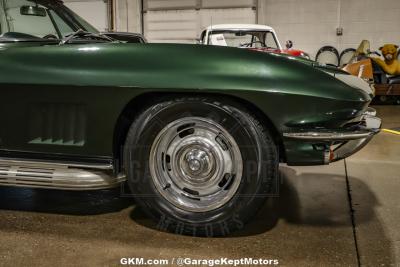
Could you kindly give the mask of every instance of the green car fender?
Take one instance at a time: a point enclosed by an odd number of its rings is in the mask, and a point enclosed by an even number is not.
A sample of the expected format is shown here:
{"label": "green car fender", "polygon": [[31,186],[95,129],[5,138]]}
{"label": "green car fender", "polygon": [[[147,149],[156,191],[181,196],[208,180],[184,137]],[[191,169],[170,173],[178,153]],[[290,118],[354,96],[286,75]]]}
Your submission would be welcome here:
{"label": "green car fender", "polygon": [[[65,153],[71,155],[91,157],[113,157],[114,136],[118,120],[128,105],[138,97],[151,93],[219,94],[238,98],[261,111],[271,122],[277,133],[281,134],[288,130],[296,128],[318,127],[335,128],[362,114],[371,100],[371,96],[366,92],[336,78],[329,70],[323,69],[288,58],[252,51],[231,48],[170,44],[125,44],[107,43],[103,44],[69,45],[56,45],[17,47],[9,46],[0,51],[0,80],[3,96],[1,102],[3,111],[7,110],[11,117],[0,119],[10,127],[2,135],[3,140],[2,149],[48,153]],[[48,108],[45,112],[51,111],[50,104],[78,104],[84,106],[88,124],[83,143],[79,146],[64,145],[62,149],[52,142],[32,143],[36,136],[25,134],[33,129],[26,122],[31,120],[29,107],[35,103]]]}

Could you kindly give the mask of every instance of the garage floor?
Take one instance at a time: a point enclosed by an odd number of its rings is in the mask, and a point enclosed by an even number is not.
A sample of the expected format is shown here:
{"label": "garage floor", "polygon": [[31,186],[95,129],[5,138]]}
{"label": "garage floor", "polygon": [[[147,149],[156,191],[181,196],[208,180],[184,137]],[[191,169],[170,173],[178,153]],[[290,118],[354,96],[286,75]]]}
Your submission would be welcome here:
{"label": "garage floor", "polygon": [[[87,193],[80,193],[8,188],[0,188],[0,266],[60,265],[99,266],[110,265],[117,266],[121,257],[167,258],[178,257],[209,258],[240,258],[245,257],[278,259],[283,266],[330,266],[334,265],[349,266],[400,266],[400,136],[381,132],[362,152],[347,160],[323,167],[306,167],[296,168],[281,166],[281,173],[284,179],[281,188],[281,197],[267,203],[257,219],[242,231],[231,237],[207,239],[178,236],[157,231],[152,223],[135,207],[131,199],[119,197],[119,190]],[[400,128],[400,107],[382,106],[377,108],[386,128]]]}

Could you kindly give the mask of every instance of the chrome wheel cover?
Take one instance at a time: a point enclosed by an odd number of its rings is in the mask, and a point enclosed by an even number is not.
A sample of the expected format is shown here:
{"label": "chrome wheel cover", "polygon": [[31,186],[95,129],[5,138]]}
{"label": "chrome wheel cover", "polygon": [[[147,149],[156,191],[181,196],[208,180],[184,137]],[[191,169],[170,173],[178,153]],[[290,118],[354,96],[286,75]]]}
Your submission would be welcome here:
{"label": "chrome wheel cover", "polygon": [[220,125],[211,120],[198,117],[187,117],[175,121],[166,126],[155,139],[151,148],[149,163],[152,180],[156,188],[166,200],[182,210],[194,212],[205,212],[217,209],[226,204],[236,193],[241,182],[243,169],[243,162],[239,147],[231,135]]}

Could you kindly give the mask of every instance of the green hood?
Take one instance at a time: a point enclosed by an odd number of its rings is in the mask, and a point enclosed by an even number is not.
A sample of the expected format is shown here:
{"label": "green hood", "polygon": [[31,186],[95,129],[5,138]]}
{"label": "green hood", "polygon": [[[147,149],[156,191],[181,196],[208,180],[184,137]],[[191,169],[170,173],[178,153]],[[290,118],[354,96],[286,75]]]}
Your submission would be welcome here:
{"label": "green hood", "polygon": [[31,84],[128,87],[171,89],[224,90],[258,90],[300,95],[309,95],[318,97],[359,101],[369,101],[369,96],[356,88],[340,81],[326,72],[333,72],[331,68],[323,68],[307,61],[293,58],[233,48],[175,44],[123,44],[107,43],[105,44],[68,45],[49,45],[45,46],[9,48],[0,52],[0,67],[2,71],[0,82],[4,84],[10,83]]}

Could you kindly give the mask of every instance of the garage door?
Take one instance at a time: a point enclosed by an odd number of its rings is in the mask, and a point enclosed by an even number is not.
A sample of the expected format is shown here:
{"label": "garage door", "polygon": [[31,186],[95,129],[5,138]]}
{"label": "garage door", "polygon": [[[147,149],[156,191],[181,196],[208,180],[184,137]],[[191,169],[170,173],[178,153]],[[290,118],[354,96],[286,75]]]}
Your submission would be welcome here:
{"label": "garage door", "polygon": [[212,24],[237,23],[256,23],[256,0],[144,0],[143,10],[144,12],[144,33],[148,40],[154,42],[179,42],[194,43],[203,29]]}
{"label": "garage door", "polygon": [[101,31],[107,31],[108,27],[108,18],[107,5],[107,1],[101,0],[64,0],[64,4],[72,10],[91,24]]}

